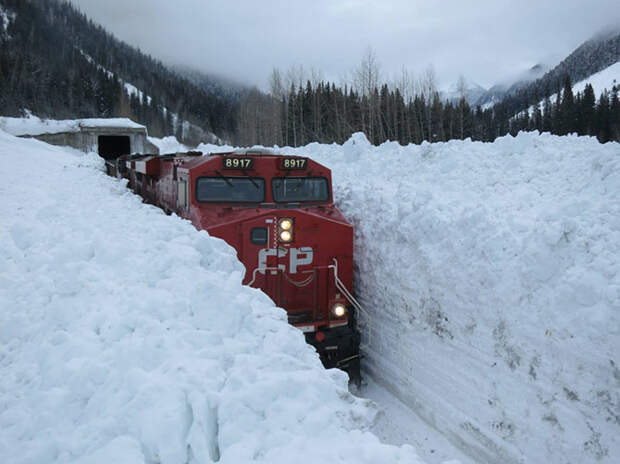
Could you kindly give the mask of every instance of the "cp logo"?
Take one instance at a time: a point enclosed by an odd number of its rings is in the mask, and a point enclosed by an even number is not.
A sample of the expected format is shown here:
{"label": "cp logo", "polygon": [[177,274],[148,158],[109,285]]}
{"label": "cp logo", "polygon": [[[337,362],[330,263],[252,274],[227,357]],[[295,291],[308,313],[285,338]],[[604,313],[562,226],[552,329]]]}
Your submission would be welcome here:
{"label": "cp logo", "polygon": [[[288,249],[284,248],[272,248],[260,249],[258,257],[258,266],[259,270],[263,275],[265,270],[260,270],[267,267],[267,260],[269,256],[277,256],[278,258],[282,258],[289,254],[289,274],[296,274],[299,266],[307,265],[313,263],[313,251],[311,247],[301,247],[299,248],[292,248]],[[278,268],[283,271],[286,271],[286,264],[279,264]]]}

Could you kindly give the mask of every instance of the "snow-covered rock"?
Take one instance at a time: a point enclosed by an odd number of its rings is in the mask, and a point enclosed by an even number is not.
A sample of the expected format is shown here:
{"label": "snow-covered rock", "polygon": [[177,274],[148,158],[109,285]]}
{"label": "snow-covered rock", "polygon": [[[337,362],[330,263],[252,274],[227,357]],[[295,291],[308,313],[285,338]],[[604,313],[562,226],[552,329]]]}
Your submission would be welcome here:
{"label": "snow-covered rock", "polygon": [[48,145],[32,139],[19,139],[0,131],[0,400],[0,462],[10,464],[112,463],[137,464],[248,463],[252,462],[275,463],[413,463],[420,462],[412,448],[383,445],[367,430],[376,410],[348,393],[345,373],[324,370],[313,348],[306,344],[302,333],[288,324],[285,315],[261,291],[240,285],[244,270],[232,248],[183,220],[145,204],[125,188],[125,183],[104,175],[103,160],[94,155]]}

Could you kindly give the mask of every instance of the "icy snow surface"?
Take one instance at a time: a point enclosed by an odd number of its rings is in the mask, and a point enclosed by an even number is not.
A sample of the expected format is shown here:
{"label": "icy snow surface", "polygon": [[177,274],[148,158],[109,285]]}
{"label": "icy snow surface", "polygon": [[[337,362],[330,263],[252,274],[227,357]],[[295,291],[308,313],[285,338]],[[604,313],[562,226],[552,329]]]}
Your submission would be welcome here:
{"label": "icy snow surface", "polygon": [[102,160],[95,155],[52,146],[30,139],[19,139],[0,131],[0,430],[0,462],[13,464],[96,463],[280,463],[420,463],[412,448],[383,445],[366,429],[376,413],[371,405],[348,394],[346,375],[338,370],[325,371],[300,332],[287,324],[285,315],[262,292],[241,285],[243,270],[232,248],[174,216],[167,216],[129,192],[124,183],[103,174]]}
{"label": "icy snow surface", "polygon": [[342,146],[313,144],[297,149],[285,148],[279,151],[311,157],[333,169],[335,200],[356,226],[356,290],[369,314],[365,367],[375,378],[475,460],[492,463],[620,463],[620,143],[600,144],[594,138],[521,132],[517,137],[506,136],[491,143],[460,141],[404,147],[392,142],[373,148],[362,134],[356,134]]}

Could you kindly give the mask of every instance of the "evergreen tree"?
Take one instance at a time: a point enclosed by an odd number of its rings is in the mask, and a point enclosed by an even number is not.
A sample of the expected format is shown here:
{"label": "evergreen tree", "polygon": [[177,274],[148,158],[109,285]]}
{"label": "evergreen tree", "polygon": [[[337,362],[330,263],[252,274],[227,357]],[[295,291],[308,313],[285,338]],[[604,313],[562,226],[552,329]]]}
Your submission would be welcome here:
{"label": "evergreen tree", "polygon": [[585,87],[581,106],[582,108],[583,133],[589,135],[596,135],[596,99],[592,85],[588,83]]}
{"label": "evergreen tree", "polygon": [[561,103],[559,108],[558,133],[560,135],[564,135],[576,131],[576,112],[570,76],[566,76],[563,89]]}

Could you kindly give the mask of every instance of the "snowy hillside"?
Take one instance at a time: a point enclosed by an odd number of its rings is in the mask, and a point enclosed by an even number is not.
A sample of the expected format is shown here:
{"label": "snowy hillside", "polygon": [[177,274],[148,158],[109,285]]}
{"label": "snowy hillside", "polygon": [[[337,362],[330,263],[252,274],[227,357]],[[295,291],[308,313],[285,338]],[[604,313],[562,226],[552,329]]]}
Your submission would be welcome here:
{"label": "snowy hillside", "polygon": [[345,373],[323,369],[313,349],[305,343],[302,333],[287,324],[285,314],[258,290],[241,286],[243,268],[227,244],[195,230],[191,224],[143,203],[117,180],[103,174],[101,158],[27,139],[19,139],[0,131],[0,346],[0,462],[4,464],[220,463],[419,463],[412,448],[385,446],[366,430],[376,410],[348,393]]}
{"label": "snowy hillside", "polygon": [[464,141],[403,147],[391,142],[375,148],[359,133],[342,146],[312,144],[304,148],[283,150],[313,157],[333,168],[336,201],[357,226],[357,290],[371,316],[366,368],[415,409],[424,418],[483,463],[617,463],[620,455],[620,143],[600,144],[593,138],[528,134],[504,137],[491,144]]}
{"label": "snowy hillside", "polygon": [[593,87],[594,91],[597,96],[605,89],[610,90],[613,86],[620,85],[620,62],[616,62],[616,63],[601,71],[573,85],[572,89],[574,94],[584,91],[586,84],[590,83]]}
{"label": "snowy hillside", "polygon": [[[572,89],[573,95],[575,95],[579,92],[583,93],[587,84],[591,84],[594,91],[594,95],[598,98],[603,91],[606,90],[610,91],[614,86],[620,85],[620,62],[617,62],[609,67],[583,80],[573,84]],[[528,108],[529,116],[533,116],[535,106],[533,105]],[[557,92],[550,97],[550,102],[556,102],[557,98]],[[541,100],[538,105],[542,113],[544,109],[543,101]]]}

